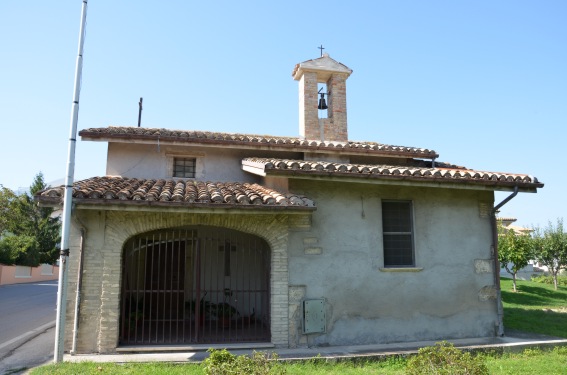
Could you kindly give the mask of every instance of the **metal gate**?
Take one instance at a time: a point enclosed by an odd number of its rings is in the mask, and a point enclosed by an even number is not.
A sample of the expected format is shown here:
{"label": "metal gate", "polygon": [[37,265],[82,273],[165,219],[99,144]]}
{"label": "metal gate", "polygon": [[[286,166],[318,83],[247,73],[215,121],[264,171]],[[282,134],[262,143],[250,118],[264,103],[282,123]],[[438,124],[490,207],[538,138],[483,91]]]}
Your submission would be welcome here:
{"label": "metal gate", "polygon": [[211,227],[193,227],[145,233],[129,240],[124,247],[120,323],[120,345],[150,345],[251,342],[270,342],[270,317],[269,294],[270,256],[268,244],[261,238],[233,230]]}

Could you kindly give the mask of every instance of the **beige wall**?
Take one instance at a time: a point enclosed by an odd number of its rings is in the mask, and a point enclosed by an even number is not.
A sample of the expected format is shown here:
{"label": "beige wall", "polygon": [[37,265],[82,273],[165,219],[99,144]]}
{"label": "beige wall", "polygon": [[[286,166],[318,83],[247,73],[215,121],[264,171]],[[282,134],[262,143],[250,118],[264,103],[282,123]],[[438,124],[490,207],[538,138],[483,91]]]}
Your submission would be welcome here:
{"label": "beige wall", "polygon": [[118,143],[109,143],[106,175],[116,175],[127,177],[155,179],[172,177],[172,165],[174,156],[183,157],[193,157],[197,158],[196,173],[196,179],[211,181],[222,181],[259,182],[260,178],[242,170],[241,159],[260,155],[264,157],[301,158],[301,154],[284,153],[265,150],[237,150],[228,148],[194,147],[184,147],[152,144]]}
{"label": "beige wall", "polygon": [[0,264],[0,285],[4,285],[35,282],[57,280],[59,275],[59,267],[50,265],[41,265],[37,267],[9,266]]}
{"label": "beige wall", "polygon": [[72,229],[69,265],[69,290],[67,304],[65,349],[69,350],[72,342],[73,319],[77,271],[78,267],[80,235],[79,222],[87,229],[84,244],[84,271],[83,275],[77,353],[114,352],[118,344],[118,332],[120,308],[122,249],[125,242],[132,236],[152,230],[197,225],[215,226],[233,229],[256,235],[266,240],[270,247],[271,255],[270,293],[272,343],[277,346],[288,347],[288,231],[303,230],[309,227],[309,214],[231,214],[226,212],[197,214],[191,213],[142,212],[84,210],[78,209],[75,213]]}
{"label": "beige wall", "polygon": [[[491,246],[492,242],[490,221],[485,208],[493,206],[493,192],[486,191],[388,186],[322,181],[292,180],[289,189],[307,195],[316,202],[318,209],[313,214],[311,231],[291,234],[289,248],[289,274],[291,289],[290,301],[322,297],[326,302],[327,332],[323,334],[301,335],[301,316],[296,305],[290,307],[292,345],[345,345],[471,337],[494,336],[497,319]],[[384,268],[383,261],[381,199],[400,199],[413,201],[415,259],[416,267],[395,272]]]}

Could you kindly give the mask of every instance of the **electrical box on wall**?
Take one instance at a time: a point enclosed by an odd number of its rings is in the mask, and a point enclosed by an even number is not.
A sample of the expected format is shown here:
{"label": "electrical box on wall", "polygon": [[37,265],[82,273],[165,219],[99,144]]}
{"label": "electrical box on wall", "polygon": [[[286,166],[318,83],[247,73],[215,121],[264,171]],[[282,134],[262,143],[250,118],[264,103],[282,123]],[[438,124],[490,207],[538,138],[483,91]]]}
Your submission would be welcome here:
{"label": "electrical box on wall", "polygon": [[303,334],[318,333],[326,333],[326,324],[325,303],[325,299],[312,299],[308,300],[303,300]]}

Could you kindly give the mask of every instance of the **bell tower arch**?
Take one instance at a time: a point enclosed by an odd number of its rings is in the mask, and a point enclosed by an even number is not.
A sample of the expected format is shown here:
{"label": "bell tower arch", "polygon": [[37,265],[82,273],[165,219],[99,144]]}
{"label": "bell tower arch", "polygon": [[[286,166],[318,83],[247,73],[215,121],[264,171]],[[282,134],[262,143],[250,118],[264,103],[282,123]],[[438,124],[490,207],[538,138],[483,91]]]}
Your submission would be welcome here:
{"label": "bell tower arch", "polygon": [[[346,81],[353,71],[343,64],[332,59],[326,52],[320,58],[310,60],[297,64],[292,73],[292,77],[299,82],[299,124],[300,136],[305,139],[313,140],[348,142],[346,95]],[[319,118],[319,109],[322,99],[326,99],[327,118]],[[324,84],[323,89],[318,89],[318,84]]]}

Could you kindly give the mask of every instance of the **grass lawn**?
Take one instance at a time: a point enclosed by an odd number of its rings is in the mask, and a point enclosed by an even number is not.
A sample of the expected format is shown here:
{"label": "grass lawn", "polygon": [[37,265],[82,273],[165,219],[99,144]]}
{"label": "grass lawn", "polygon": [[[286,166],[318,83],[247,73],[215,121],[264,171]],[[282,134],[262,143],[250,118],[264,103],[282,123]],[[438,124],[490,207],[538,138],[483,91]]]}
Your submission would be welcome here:
{"label": "grass lawn", "polygon": [[[501,283],[504,308],[504,324],[506,328],[567,338],[567,287],[561,285],[556,292],[551,285],[528,281],[517,281],[518,292],[512,292],[512,280],[503,278]],[[485,355],[485,362],[491,374],[506,374],[515,375],[532,374],[567,375],[567,347],[558,347],[550,351],[543,351],[536,349],[528,349],[522,353],[508,353],[501,355]],[[120,364],[118,363],[66,363],[46,365],[32,370],[31,375],[101,374],[166,374],[170,375],[183,374],[204,374],[203,368],[197,364],[141,363]],[[383,374],[388,375],[405,373],[406,359],[391,357],[381,362],[376,361],[359,363],[346,362],[340,363],[327,363],[319,361],[311,361],[300,363],[286,363],[282,365],[287,375],[306,374],[347,374]]]}
{"label": "grass lawn", "polygon": [[535,349],[527,349],[522,353],[511,353],[500,356],[488,356],[486,359],[486,364],[491,374],[528,375],[534,374],[559,375],[567,375],[567,347],[557,347],[551,351],[543,351]]}
{"label": "grass lawn", "polygon": [[[560,347],[550,351],[544,351],[529,349],[521,353],[512,353],[500,355],[486,355],[485,361],[490,373],[496,375],[563,375],[567,374],[567,347]],[[141,363],[121,364],[84,362],[82,363],[66,363],[46,365],[32,370],[31,375],[63,375],[86,374],[120,374],[175,375],[179,374],[196,375],[204,375],[201,365],[195,364]],[[283,364],[286,375],[359,375],[370,374],[401,375],[405,373],[405,359],[399,358],[391,358],[382,362],[373,362],[353,363],[349,362],[339,363],[312,363],[314,362]]]}
{"label": "grass lawn", "polygon": [[517,292],[513,292],[512,281],[511,279],[502,278],[501,283],[502,297],[504,309],[504,324],[505,328],[518,330],[560,337],[567,338],[567,286],[559,286],[557,291],[554,290],[553,285],[519,280],[517,282]]}
{"label": "grass lawn", "polygon": [[[85,362],[81,363],[65,363],[54,365],[48,365],[35,369],[30,373],[33,375],[60,375],[83,374],[116,374],[179,375],[204,375],[205,373],[201,365],[195,364],[150,364],[136,363],[120,365],[111,363],[102,363]],[[354,364],[349,362],[332,364],[330,363],[300,363],[284,364],[285,371],[286,375],[305,374],[320,375],[335,374],[339,375],[378,374],[404,374],[405,361],[399,359],[397,362],[391,361],[381,363],[375,362],[371,362],[363,364]]]}

